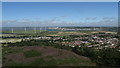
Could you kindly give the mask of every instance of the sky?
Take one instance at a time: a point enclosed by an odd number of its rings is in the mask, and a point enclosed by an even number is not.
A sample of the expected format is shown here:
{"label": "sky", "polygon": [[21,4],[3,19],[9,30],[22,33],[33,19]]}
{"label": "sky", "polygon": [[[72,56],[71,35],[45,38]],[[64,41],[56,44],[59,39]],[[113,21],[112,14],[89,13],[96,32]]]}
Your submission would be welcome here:
{"label": "sky", "polygon": [[113,27],[118,25],[117,19],[118,17],[118,3],[116,2],[3,2],[2,5],[2,20],[3,18],[2,26],[5,27],[15,27],[34,26],[38,27],[41,26],[92,26],[108,26]]}

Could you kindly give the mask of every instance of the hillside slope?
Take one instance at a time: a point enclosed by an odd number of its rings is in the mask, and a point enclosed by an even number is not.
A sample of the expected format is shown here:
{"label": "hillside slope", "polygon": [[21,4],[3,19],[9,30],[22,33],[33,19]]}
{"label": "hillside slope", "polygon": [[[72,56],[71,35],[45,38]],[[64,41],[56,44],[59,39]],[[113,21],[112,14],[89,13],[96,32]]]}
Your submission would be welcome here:
{"label": "hillside slope", "polygon": [[61,49],[53,48],[54,47],[42,46],[25,46],[23,47],[14,47],[8,48],[10,47],[4,47],[3,50],[3,65],[6,66],[95,66],[94,62],[93,64],[92,62],[89,58],[81,56],[78,55],[70,51],[65,50]]}

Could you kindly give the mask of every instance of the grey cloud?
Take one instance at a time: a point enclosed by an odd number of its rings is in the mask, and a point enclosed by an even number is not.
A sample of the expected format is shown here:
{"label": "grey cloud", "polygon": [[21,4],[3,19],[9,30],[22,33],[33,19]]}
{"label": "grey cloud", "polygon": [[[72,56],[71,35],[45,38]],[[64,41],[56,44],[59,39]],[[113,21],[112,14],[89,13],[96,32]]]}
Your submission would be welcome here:
{"label": "grey cloud", "polygon": [[117,18],[113,17],[104,17],[103,20],[115,20]]}
{"label": "grey cloud", "polygon": [[87,17],[89,18],[85,18],[85,20],[96,20],[98,18],[96,17]]}

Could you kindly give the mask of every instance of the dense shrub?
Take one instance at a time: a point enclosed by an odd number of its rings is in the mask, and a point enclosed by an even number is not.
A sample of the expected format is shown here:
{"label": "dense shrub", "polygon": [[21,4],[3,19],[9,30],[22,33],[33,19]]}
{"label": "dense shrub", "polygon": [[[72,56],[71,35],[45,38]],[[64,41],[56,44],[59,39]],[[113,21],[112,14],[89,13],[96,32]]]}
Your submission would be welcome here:
{"label": "dense shrub", "polygon": [[30,50],[28,51],[27,51],[23,53],[26,58],[34,57],[43,55],[39,52],[35,50]]}
{"label": "dense shrub", "polygon": [[88,57],[94,61],[97,65],[108,66],[120,66],[120,62],[119,64],[120,58],[120,52],[116,49],[109,48],[98,50],[96,50],[92,48],[83,47],[81,48],[75,47],[74,49],[73,47],[73,52],[78,53],[76,54],[82,55]]}

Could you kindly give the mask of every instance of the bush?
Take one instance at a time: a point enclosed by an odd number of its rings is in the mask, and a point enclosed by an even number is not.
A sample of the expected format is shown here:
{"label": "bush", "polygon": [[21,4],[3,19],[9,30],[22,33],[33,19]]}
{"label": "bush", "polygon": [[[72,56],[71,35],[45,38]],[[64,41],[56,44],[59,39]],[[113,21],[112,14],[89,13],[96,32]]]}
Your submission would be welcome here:
{"label": "bush", "polygon": [[24,56],[27,58],[39,56],[43,55],[39,52],[34,50],[30,50],[25,52],[24,51]]}
{"label": "bush", "polygon": [[120,52],[116,49],[106,48],[108,49],[103,49],[98,52],[98,56],[95,56],[97,57],[93,60],[99,65],[108,66],[120,66],[120,62],[119,64],[120,58]]}
{"label": "bush", "polygon": [[76,47],[72,49],[74,50],[73,51],[78,54],[81,55],[88,57],[91,59],[93,60],[91,61],[94,61],[97,65],[108,66],[120,66],[120,62],[119,64],[120,58],[120,51],[119,53],[118,49],[106,48],[107,49],[96,50],[92,48],[82,47],[83,48]]}

